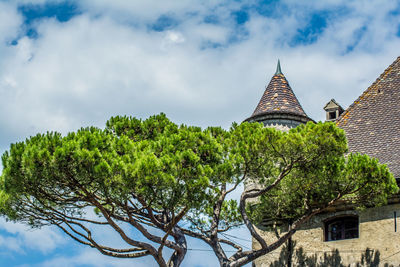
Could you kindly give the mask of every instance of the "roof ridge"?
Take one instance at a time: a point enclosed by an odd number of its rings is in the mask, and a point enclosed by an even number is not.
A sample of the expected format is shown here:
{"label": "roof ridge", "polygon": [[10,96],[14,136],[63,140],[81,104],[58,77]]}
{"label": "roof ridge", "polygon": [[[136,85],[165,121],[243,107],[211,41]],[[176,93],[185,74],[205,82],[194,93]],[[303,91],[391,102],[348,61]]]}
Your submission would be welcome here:
{"label": "roof ridge", "polygon": [[400,146],[400,139],[398,135],[400,129],[400,57],[397,57],[379,76],[352,104],[340,117],[335,123],[345,131],[348,141],[348,147],[350,152],[358,152],[376,158],[382,163],[386,164],[395,177],[400,179],[400,159],[398,149]]}
{"label": "roof ridge", "polygon": [[376,87],[377,83],[381,81],[385,77],[389,74],[395,64],[400,61],[400,56],[399,56],[383,71],[385,72],[381,73],[379,77],[365,90],[362,93],[346,110],[342,113],[336,121],[337,126],[342,120],[342,119],[346,118],[347,114],[354,108],[354,106],[360,102],[360,100],[362,100],[366,94]]}

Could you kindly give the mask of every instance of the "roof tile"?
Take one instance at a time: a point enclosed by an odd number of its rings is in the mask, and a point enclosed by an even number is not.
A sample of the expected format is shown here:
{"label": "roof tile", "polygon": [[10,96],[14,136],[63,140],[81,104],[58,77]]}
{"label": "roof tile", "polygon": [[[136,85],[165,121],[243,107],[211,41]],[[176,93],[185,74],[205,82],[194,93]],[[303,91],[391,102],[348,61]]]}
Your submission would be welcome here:
{"label": "roof tile", "polygon": [[379,159],[381,163],[387,164],[389,168],[396,178],[400,178],[400,57],[398,57],[380,76],[370,87],[366,89],[358,99],[344,111],[337,121],[337,125],[345,130],[348,140],[349,150],[352,152],[359,152]]}
{"label": "roof tile", "polygon": [[275,74],[266,88],[264,93],[251,117],[254,117],[262,114],[273,113],[279,111],[300,116],[307,117],[305,113],[284,75],[280,73],[281,74]]}

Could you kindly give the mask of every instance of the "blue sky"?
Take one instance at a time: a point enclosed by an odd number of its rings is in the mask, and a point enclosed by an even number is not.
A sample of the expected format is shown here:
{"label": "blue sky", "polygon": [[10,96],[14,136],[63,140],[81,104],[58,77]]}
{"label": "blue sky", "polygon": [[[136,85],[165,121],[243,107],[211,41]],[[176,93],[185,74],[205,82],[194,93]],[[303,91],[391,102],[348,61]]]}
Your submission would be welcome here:
{"label": "blue sky", "polygon": [[[282,69],[307,114],[315,120],[324,120],[323,106],[333,97],[345,108],[357,98],[400,53],[400,1],[351,1],[339,0],[317,1],[263,1],[259,0],[237,1],[167,1],[83,0],[79,1],[45,0],[31,0],[0,1],[0,152],[2,153],[13,143],[40,132],[53,130],[65,133],[89,125],[104,127],[105,121],[112,115],[130,115],[142,118],[164,111],[174,122],[203,126],[218,125],[227,128],[234,121],[240,122],[251,115],[275,69],[277,60],[281,60]],[[0,265],[17,266],[127,266],[127,260],[116,260],[101,256],[94,250],[85,248],[71,241],[56,229],[49,227],[38,230],[31,230],[23,225],[10,223],[0,219]],[[211,252],[191,251],[183,266],[215,266],[216,262]],[[143,259],[134,266],[151,266],[151,259]],[[243,229],[234,233],[244,239],[249,237]],[[192,241],[193,247],[204,249],[201,243]],[[105,234],[105,240],[114,240],[116,236]]]}

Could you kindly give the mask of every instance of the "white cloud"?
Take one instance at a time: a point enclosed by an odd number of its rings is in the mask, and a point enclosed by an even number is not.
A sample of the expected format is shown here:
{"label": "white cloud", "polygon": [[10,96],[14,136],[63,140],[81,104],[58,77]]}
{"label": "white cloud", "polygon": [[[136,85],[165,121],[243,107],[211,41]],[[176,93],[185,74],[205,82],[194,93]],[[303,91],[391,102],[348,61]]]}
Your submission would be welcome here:
{"label": "white cloud", "polygon": [[106,267],[123,267],[127,266],[132,265],[139,267],[144,267],[157,266],[154,260],[148,256],[143,258],[133,259],[124,259],[116,258],[105,256],[101,254],[95,249],[86,248],[81,250],[77,255],[70,257],[62,255],[58,255],[53,258],[46,260],[36,265],[42,267],[51,267],[55,266],[60,267],[70,267],[81,266]]}
{"label": "white cloud", "polygon": [[16,38],[19,31],[19,27],[21,22],[22,22],[22,17],[18,14],[16,9],[14,5],[7,3],[0,2],[0,42],[3,47],[5,42],[6,43],[11,42],[13,38]]}
{"label": "white cloud", "polygon": [[145,21],[151,21],[155,22],[159,16],[163,15],[176,16],[181,20],[188,19],[195,19],[204,15],[208,14],[211,10],[221,15],[221,13],[228,14],[230,10],[236,10],[243,4],[230,1],[218,1],[214,0],[200,1],[187,0],[175,1],[164,1],[150,0],[146,1],[136,0],[132,1],[118,0],[114,1],[100,0],[81,0],[80,5],[92,15],[105,14],[115,17],[119,21],[128,21],[138,23]]}
{"label": "white cloud", "polygon": [[12,237],[6,237],[0,236],[0,247],[6,248],[6,250],[10,250],[14,252],[19,252],[19,253],[23,252],[22,248],[20,247],[22,246],[21,241],[16,238]]}
{"label": "white cloud", "polygon": [[46,254],[52,252],[56,247],[61,245],[65,243],[65,239],[56,231],[52,228],[48,227],[44,227],[39,230],[31,230],[30,227],[26,226],[22,224],[10,222],[6,222],[3,218],[0,218],[0,229],[7,232],[12,235],[8,236],[0,236],[0,247],[6,248],[24,255],[26,249],[32,249],[40,252]]}
{"label": "white cloud", "polygon": [[[205,126],[220,125],[227,127],[234,121],[241,121],[251,115],[275,69],[277,58],[281,59],[282,69],[308,115],[317,120],[324,119],[323,105],[333,97],[345,107],[351,104],[399,54],[400,40],[396,34],[400,23],[398,15],[387,15],[395,6],[394,2],[368,1],[309,1],[305,2],[285,1],[290,9],[284,11],[282,16],[262,16],[253,9],[249,10],[249,20],[238,29],[230,13],[246,3],[250,7],[253,1],[242,3],[221,3],[217,1],[93,1],[85,0],[78,3],[84,12],[63,24],[51,18],[37,21],[38,39],[21,38],[14,47],[9,43],[21,34],[22,18],[14,4],[0,1],[0,151],[17,141],[35,133],[56,130],[65,133],[83,126],[94,125],[102,127],[111,115],[129,115],[144,117],[163,111],[176,122]],[[0,247],[15,251],[24,250],[24,243],[41,251],[52,250],[64,241],[52,230],[26,231],[25,227],[0,221],[0,228],[14,235],[0,238]],[[339,8],[345,6],[345,11],[328,18],[326,27],[313,44],[294,45],[289,43],[302,27],[306,26],[311,12]],[[80,261],[91,264],[89,260],[100,255],[94,250],[82,250],[82,254],[70,258],[60,257],[48,260],[48,266],[71,266]],[[176,26],[161,32],[152,31],[150,26],[163,14],[174,17],[178,22]],[[189,251],[188,266],[202,261],[203,253]],[[217,18],[215,23],[204,23],[205,17],[211,15]],[[112,261],[101,256],[100,266],[107,266]],[[39,235],[47,237],[46,242],[37,243]],[[18,3],[43,3],[44,1],[23,1]],[[356,32],[364,28],[364,33],[357,37]]]}
{"label": "white cloud", "polygon": [[185,40],[182,34],[178,32],[172,31],[167,31],[166,33],[165,40],[166,42],[171,43],[181,43],[185,41]]}
{"label": "white cloud", "polygon": [[[350,103],[361,90],[357,83],[360,79],[373,80],[396,55],[395,44],[398,40],[387,27],[384,17],[379,11],[368,32],[350,54],[343,54],[347,46],[354,44],[354,32],[365,23],[364,15],[371,15],[372,9],[365,10],[357,5],[354,17],[331,21],[316,43],[307,46],[291,47],[284,44],[294,35],[300,18],[295,14],[279,18],[266,18],[251,12],[249,22],[242,26],[250,34],[238,43],[226,43],[234,28],[233,22],[228,19],[218,24],[206,24],[201,19],[201,15],[206,14],[206,7],[215,7],[214,13],[223,18],[236,7],[219,6],[212,2],[200,5],[192,4],[190,9],[203,10],[201,14],[185,18],[175,29],[164,32],[154,32],[142,26],[123,24],[111,14],[94,17],[86,15],[78,16],[63,24],[51,19],[41,21],[38,26],[39,40],[22,38],[17,46],[9,48],[13,56],[7,62],[7,68],[0,69],[0,80],[5,104],[2,108],[2,114],[11,113],[18,123],[11,122],[19,127],[12,132],[19,132],[23,135],[50,129],[64,132],[86,125],[94,124],[100,127],[111,114],[129,114],[137,116],[146,116],[163,111],[178,122],[206,125],[210,124],[227,126],[234,120],[239,121],[250,115],[262,93],[263,87],[272,75],[278,57],[282,59],[283,70],[309,114],[316,119],[323,118],[322,102],[336,96],[335,91],[356,91],[346,103]],[[149,12],[148,3],[119,1],[111,6],[108,2],[86,2],[87,7],[122,9],[133,16],[141,12],[152,14],[149,18],[169,11],[183,12],[190,2],[184,1],[179,4],[158,6]],[[373,40],[380,49],[377,53],[364,48],[374,34],[380,37]],[[211,49],[204,46],[206,42],[228,44],[222,48]],[[11,128],[9,116],[3,115],[2,122]],[[345,62],[353,63],[348,68],[351,72],[343,72]],[[305,102],[309,95],[321,97],[312,101]],[[373,58],[376,63],[365,65],[366,58]],[[361,76],[374,68],[371,78]],[[381,65],[376,65],[377,57],[384,59]],[[387,12],[391,7],[380,9]],[[329,71],[325,70],[329,63]]]}

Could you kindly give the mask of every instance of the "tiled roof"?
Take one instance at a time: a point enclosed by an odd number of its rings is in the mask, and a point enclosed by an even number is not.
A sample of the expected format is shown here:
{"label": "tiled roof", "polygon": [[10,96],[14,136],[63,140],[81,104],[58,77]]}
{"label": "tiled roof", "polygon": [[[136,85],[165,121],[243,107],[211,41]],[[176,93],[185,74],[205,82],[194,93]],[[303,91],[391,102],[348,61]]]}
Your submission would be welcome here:
{"label": "tiled roof", "polygon": [[278,61],[277,71],[266,88],[264,93],[259,102],[255,110],[250,118],[270,113],[284,113],[296,115],[308,118],[295,95],[292,90],[288,82],[285,77],[281,72],[280,65]]}
{"label": "tiled roof", "polygon": [[349,150],[353,152],[359,152],[379,159],[381,163],[387,164],[389,168],[396,178],[400,178],[400,57],[398,57],[362,95],[341,115],[337,121],[337,125],[341,128],[345,130],[348,140]]}

